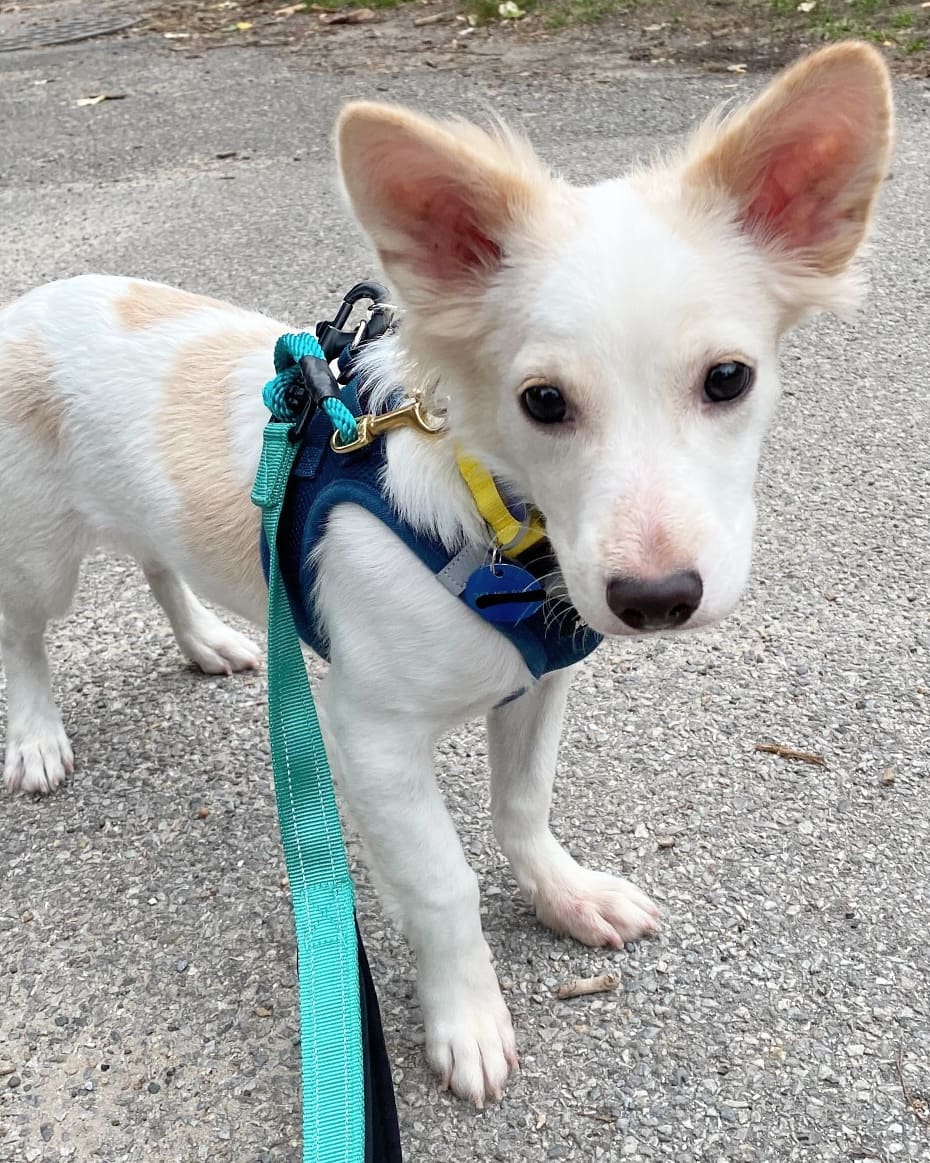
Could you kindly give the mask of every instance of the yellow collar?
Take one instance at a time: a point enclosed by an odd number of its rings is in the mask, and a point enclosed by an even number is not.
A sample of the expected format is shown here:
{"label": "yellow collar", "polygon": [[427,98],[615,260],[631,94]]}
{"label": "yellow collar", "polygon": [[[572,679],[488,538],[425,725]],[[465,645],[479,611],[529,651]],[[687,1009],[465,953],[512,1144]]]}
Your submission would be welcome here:
{"label": "yellow collar", "polygon": [[519,556],[546,538],[544,518],[533,506],[525,505],[526,517],[521,521],[510,510],[504,500],[491,473],[477,461],[467,456],[459,449],[457,453],[457,461],[460,472],[474,499],[477,509],[493,533],[497,546],[504,555],[511,558]]}

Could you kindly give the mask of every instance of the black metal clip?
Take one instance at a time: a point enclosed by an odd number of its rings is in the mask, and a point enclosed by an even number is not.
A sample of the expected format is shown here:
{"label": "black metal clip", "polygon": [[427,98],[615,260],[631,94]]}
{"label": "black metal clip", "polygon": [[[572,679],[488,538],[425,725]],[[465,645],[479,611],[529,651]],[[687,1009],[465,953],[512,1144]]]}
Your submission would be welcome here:
{"label": "black metal clip", "polygon": [[[388,291],[384,286],[374,281],[364,281],[353,286],[345,296],[333,320],[318,322],[314,330],[323,352],[323,359],[311,356],[302,357],[299,362],[301,377],[287,390],[286,401],[292,413],[299,416],[289,432],[289,439],[295,443],[301,440],[315,411],[324,398],[339,397],[339,384],[349,381],[355,354],[365,344],[383,335],[391,327],[392,313],[387,303]],[[367,316],[354,330],[343,330],[356,303],[365,300],[371,303]],[[334,360],[338,370],[338,381],[329,367]]]}
{"label": "black metal clip", "polygon": [[[382,336],[391,327],[392,311],[387,305],[388,289],[375,281],[365,281],[357,284],[348,291],[333,320],[317,322],[315,332],[328,362],[339,359],[339,382],[346,382],[350,377],[354,354],[364,345]],[[371,304],[366,319],[353,330],[343,330],[356,304],[367,299]]]}

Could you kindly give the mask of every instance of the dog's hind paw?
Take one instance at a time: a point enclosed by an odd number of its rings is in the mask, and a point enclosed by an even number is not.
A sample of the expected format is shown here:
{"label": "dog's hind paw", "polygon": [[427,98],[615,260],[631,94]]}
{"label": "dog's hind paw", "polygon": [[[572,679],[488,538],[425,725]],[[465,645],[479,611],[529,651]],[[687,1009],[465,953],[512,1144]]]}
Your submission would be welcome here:
{"label": "dog's hind paw", "polygon": [[46,795],[57,789],[74,770],[73,751],[63,728],[55,729],[18,738],[14,734],[8,739],[4,765],[4,778],[8,791]]}
{"label": "dog's hind paw", "polygon": [[258,646],[245,636],[216,618],[209,624],[177,639],[183,653],[205,673],[215,675],[230,675],[237,672],[257,669],[261,662],[261,652]]}
{"label": "dog's hind paw", "polygon": [[588,870],[572,862],[573,866],[568,874],[539,881],[534,895],[536,911],[540,920],[555,932],[570,936],[591,947],[622,947],[624,943],[655,935],[660,930],[661,912],[651,899],[628,880]]}
{"label": "dog's hind paw", "polygon": [[448,980],[440,1005],[431,1007],[424,996],[424,1013],[426,1024],[426,1052],[430,1064],[439,1076],[441,1086],[482,1109],[487,1102],[500,1100],[512,1070],[518,1066],[514,1033],[510,1015],[491,971],[493,989],[484,990]]}

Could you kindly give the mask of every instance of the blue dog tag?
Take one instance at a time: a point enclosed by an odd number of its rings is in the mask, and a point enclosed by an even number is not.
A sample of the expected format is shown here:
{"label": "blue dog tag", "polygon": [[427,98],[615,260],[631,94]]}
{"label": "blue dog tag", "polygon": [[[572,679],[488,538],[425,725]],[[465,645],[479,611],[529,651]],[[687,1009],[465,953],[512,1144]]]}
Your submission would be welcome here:
{"label": "blue dog tag", "polygon": [[497,562],[484,565],[473,571],[466,584],[463,596],[465,602],[486,620],[493,623],[516,624],[535,613],[542,607],[546,593],[534,575],[521,567],[505,562]]}

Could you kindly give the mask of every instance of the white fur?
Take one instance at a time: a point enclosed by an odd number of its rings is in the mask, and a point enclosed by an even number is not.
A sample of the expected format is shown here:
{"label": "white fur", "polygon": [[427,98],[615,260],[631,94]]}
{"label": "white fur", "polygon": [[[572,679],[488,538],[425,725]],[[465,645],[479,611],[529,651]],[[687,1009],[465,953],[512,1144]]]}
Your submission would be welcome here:
{"label": "white fur", "polygon": [[[699,572],[705,593],[690,626],[715,623],[734,607],[748,575],[754,516],[752,490],[761,441],[778,395],[776,348],[785,326],[808,312],[846,300],[854,275],[835,266],[819,274],[809,242],[800,257],[753,232],[740,217],[739,191],[712,187],[684,196],[701,155],[624,180],[575,191],[548,177],[522,145],[368,106],[347,115],[341,149],[348,193],[410,309],[399,336],[379,343],[368,362],[377,380],[420,387],[447,414],[448,434],[435,440],[405,431],[389,436],[387,490],[408,521],[437,533],[450,548],[488,537],[455,464],[457,441],[543,511],[569,597],[589,625],[606,634],[634,634],[608,606],[606,584],[616,573],[649,579],[681,567]],[[548,817],[568,674],[559,672],[533,685],[515,648],[456,599],[373,516],[348,505],[336,511],[320,547],[318,607],[333,647],[321,708],[333,767],[387,899],[416,951],[429,1057],[446,1084],[478,1104],[501,1093],[517,1057],[513,1032],[481,931],[477,887],[433,778],[432,748],[441,733],[480,713],[488,719],[494,831],[521,887],[545,923],[592,945],[615,946],[656,931],[659,911],[635,885],[578,867],[549,831]],[[0,363],[25,336],[39,336],[60,429],[55,450],[2,406],[21,373],[0,374],[0,627],[9,709],[5,773],[9,790],[49,793],[72,771],[71,749],[51,694],[43,637],[46,621],[67,611],[83,553],[101,541],[137,556],[186,656],[216,674],[258,665],[257,649],[200,604],[191,589],[261,624],[266,596],[247,560],[217,565],[184,533],[189,517],[157,437],[177,353],[218,332],[256,329],[263,337],[210,389],[223,395],[233,475],[228,510],[240,513],[255,471],[265,416],[260,398],[274,339],[287,325],[210,303],[131,330],[121,324],[117,306],[133,289],[130,280],[88,276],[39,288],[0,312]],[[476,230],[482,254],[472,270],[446,269],[402,204],[425,186],[391,186],[392,157],[441,185],[426,209],[468,262]],[[564,387],[576,413],[575,424],[559,429],[530,423],[518,401],[526,379],[541,376]],[[707,367],[733,356],[754,364],[757,382],[747,399],[722,410],[701,400]],[[879,67],[865,49],[821,58],[848,88]],[[887,121],[862,148],[879,170],[887,153]],[[174,451],[195,440],[211,458],[210,437],[180,427]],[[701,138],[701,151],[717,149],[727,126]],[[502,698],[525,686],[528,693],[497,710]]]}

